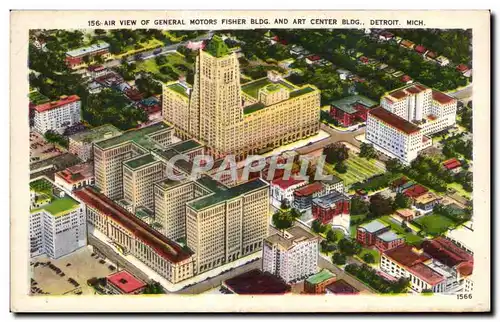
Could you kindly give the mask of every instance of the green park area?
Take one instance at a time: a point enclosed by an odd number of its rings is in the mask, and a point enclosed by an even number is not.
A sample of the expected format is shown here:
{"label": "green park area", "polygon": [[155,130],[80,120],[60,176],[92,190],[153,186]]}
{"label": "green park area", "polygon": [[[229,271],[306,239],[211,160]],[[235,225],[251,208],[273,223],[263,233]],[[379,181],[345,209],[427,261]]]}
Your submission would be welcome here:
{"label": "green park area", "polygon": [[360,253],[357,255],[360,259],[364,261],[364,259],[367,254],[371,254],[373,256],[374,260],[375,261],[371,264],[378,264],[380,261],[380,252],[375,249],[372,249],[363,247]]}
{"label": "green park area", "polygon": [[356,153],[349,152],[349,158],[344,162],[347,167],[347,171],[344,173],[340,173],[335,170],[331,164],[325,164],[325,167],[328,172],[337,176],[341,178],[344,182],[344,186],[350,186],[355,183],[360,182],[377,175],[381,174],[385,171],[381,166],[377,165],[375,159],[368,160],[360,157]]}
{"label": "green park area", "polygon": [[472,199],[471,193],[465,190],[461,184],[456,182],[452,182],[447,184],[447,188],[449,188],[453,189],[460,195],[470,200]]}
{"label": "green park area", "polygon": [[117,55],[115,55],[115,58],[120,59],[123,57],[127,57],[133,55],[149,50],[161,47],[165,44],[163,42],[155,38],[151,38],[153,39],[148,39],[142,42],[137,43],[132,45],[129,45],[123,48],[121,53]]}
{"label": "green park area", "polygon": [[187,62],[184,56],[180,54],[176,53],[171,54],[158,56],[154,59],[149,59],[137,62],[136,70],[146,72],[152,74],[154,78],[165,82],[177,79],[179,75],[185,75],[193,69],[193,65]]}
{"label": "green park area", "polygon": [[420,225],[422,230],[428,234],[433,235],[439,235],[447,231],[456,225],[456,224],[453,220],[445,216],[434,213],[429,214],[416,219],[415,222]]}

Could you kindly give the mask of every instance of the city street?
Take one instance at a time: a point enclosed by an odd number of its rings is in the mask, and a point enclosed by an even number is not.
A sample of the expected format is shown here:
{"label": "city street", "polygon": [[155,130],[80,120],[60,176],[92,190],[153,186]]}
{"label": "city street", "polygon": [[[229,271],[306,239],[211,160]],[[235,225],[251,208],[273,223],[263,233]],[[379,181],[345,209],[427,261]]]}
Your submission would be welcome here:
{"label": "city street", "polygon": [[330,144],[338,142],[346,142],[358,148],[359,148],[361,143],[357,139],[356,141],[356,136],[360,135],[364,133],[366,128],[363,127],[351,132],[347,132],[339,131],[325,124],[321,124],[321,130],[326,132],[331,136],[324,139],[316,142],[312,144],[299,148],[296,151],[300,154],[304,155],[325,147]]}

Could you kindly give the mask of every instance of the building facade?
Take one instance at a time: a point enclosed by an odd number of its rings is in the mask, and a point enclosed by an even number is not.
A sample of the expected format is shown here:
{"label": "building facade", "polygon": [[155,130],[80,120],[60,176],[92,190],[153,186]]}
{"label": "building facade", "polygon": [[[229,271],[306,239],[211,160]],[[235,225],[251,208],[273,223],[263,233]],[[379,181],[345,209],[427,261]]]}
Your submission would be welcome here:
{"label": "building facade", "polygon": [[265,239],[263,249],[263,266],[262,270],[269,272],[280,277],[287,283],[304,279],[317,272],[319,251],[319,237],[315,236],[298,226],[295,226],[288,229],[282,233],[278,233],[270,236]]}
{"label": "building facade", "polygon": [[310,184],[309,184],[298,189],[294,192],[294,201],[293,206],[300,210],[307,210],[311,209],[312,205],[312,200],[315,198],[320,197],[326,194],[326,190],[324,186],[321,182],[315,182]]}
{"label": "building facade", "polygon": [[69,139],[69,146],[68,151],[73,154],[77,156],[85,162],[93,158],[93,143],[101,140],[105,140],[119,135],[123,133],[111,124],[106,124],[101,126],[90,129],[70,136]]}
{"label": "building facade", "polygon": [[55,259],[71,253],[87,244],[86,231],[86,218],[83,206],[79,203],[54,186],[46,179],[38,179],[34,182],[30,183],[31,188],[30,191],[31,200],[30,211],[30,253],[32,257],[44,254],[51,258]]}
{"label": "building facade", "polygon": [[212,192],[206,195],[186,203],[186,227],[187,245],[195,252],[196,262],[195,273],[199,274],[256,252],[261,251],[264,238],[267,237],[269,222],[269,186],[259,178],[233,187],[228,187],[216,182],[203,182]]}
{"label": "building facade", "polygon": [[337,275],[326,269],[324,269],[319,272],[311,276],[305,280],[304,287],[304,292],[308,294],[326,294],[325,288],[329,285],[337,280]]}
{"label": "building facade", "polygon": [[262,150],[276,147],[314,135],[319,132],[320,102],[319,90],[309,85],[299,88],[272,73],[270,77],[258,80],[241,86],[239,63],[235,53],[230,53],[226,45],[218,36],[214,36],[205,49],[201,50],[196,60],[195,78],[192,91],[178,83],[165,85],[163,93],[163,114],[167,122],[172,123],[178,132],[194,138],[207,146],[207,152],[217,158],[230,154],[234,155],[239,159]]}
{"label": "building facade", "polygon": [[289,205],[293,205],[293,192],[297,189],[307,184],[307,181],[290,178],[287,180],[282,179],[284,178],[281,178],[271,181],[270,187],[271,191],[271,196],[275,204],[278,205],[285,200]]}
{"label": "building facade", "polygon": [[70,69],[77,69],[85,66],[85,65],[94,63],[97,56],[101,56],[104,60],[110,57],[109,44],[103,42],[99,42],[101,43],[94,44],[90,46],[84,47],[69,51],[66,54],[66,63]]}
{"label": "building facade", "polygon": [[81,121],[81,100],[76,94],[71,96],[63,96],[57,101],[48,102],[34,107],[34,127],[37,132],[43,135],[49,130],[51,130],[62,134],[67,127],[77,124]]}
{"label": "building facade", "polygon": [[55,183],[59,186],[63,188],[67,191],[72,191],[86,186],[93,185],[95,182],[92,163],[83,163],[68,168],[55,174]]}
{"label": "building facade", "polygon": [[194,256],[190,249],[183,248],[152,228],[134,215],[118,205],[104,195],[96,191],[92,188],[84,188],[75,192],[75,196],[86,205],[87,222],[89,227],[89,233],[96,230],[103,234],[112,241],[116,248],[125,255],[129,254],[135,257],[167,280],[172,283],[176,283],[194,276]]}
{"label": "building facade", "polygon": [[312,215],[316,220],[320,220],[322,224],[326,224],[331,222],[336,216],[349,214],[350,210],[350,197],[336,191],[334,191],[326,195],[312,200]]}
{"label": "building facade", "polygon": [[368,223],[363,224],[358,226],[356,233],[356,240],[361,244],[365,246],[370,246],[374,245],[376,241],[377,235],[384,233],[390,230],[390,225],[387,224],[378,220],[375,220]]}
{"label": "building facade", "polygon": [[424,135],[419,127],[397,115],[392,113],[381,107],[372,109],[368,112],[368,116],[366,132],[366,139],[391,157],[395,157],[407,165],[418,156],[419,151],[432,145],[432,140]]}

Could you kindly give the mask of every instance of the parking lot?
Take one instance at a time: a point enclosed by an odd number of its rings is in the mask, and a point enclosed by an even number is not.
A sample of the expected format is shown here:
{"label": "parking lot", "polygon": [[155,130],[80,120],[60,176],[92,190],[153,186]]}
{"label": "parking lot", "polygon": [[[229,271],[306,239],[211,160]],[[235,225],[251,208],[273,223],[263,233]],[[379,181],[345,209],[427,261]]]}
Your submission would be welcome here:
{"label": "parking lot", "polygon": [[58,155],[63,154],[58,148],[54,146],[54,144],[47,143],[45,139],[38,133],[34,132],[30,132],[30,162],[35,162],[51,158]]}
{"label": "parking lot", "polygon": [[68,255],[55,260],[51,259],[44,255],[36,257],[31,259],[30,267],[32,272],[31,291],[32,295],[52,295],[75,294],[91,295],[94,294],[94,289],[87,285],[87,281],[93,277],[100,278],[105,277],[117,271],[116,265],[107,260],[103,259],[93,252],[91,246],[86,246]]}

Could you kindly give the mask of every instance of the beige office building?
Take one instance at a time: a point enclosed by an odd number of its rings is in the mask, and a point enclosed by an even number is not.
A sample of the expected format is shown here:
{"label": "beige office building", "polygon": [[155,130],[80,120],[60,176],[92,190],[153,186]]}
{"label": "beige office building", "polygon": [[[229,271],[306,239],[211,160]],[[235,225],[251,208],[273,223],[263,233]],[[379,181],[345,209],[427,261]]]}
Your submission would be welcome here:
{"label": "beige office building", "polygon": [[182,137],[194,137],[207,146],[208,152],[218,158],[230,154],[236,155],[238,159],[302,139],[318,133],[320,126],[320,91],[312,85],[306,85],[300,88],[283,79],[278,73],[270,72],[267,78],[258,79],[241,86],[238,58],[235,53],[230,53],[226,45],[218,36],[214,36],[208,45],[206,51],[201,50],[197,58],[194,83],[192,89],[187,85],[180,82],[165,84],[163,94],[163,114],[166,121],[174,125],[176,133]]}
{"label": "beige office building", "polygon": [[170,145],[172,141],[173,129],[162,122],[151,126],[136,130],[127,131],[121,135],[107,140],[96,142],[94,145],[94,170],[96,186],[100,191],[108,197],[114,200],[120,199],[124,197],[123,182],[124,184],[123,162],[127,161],[132,158],[146,154],[153,150],[160,150]]}
{"label": "beige office building", "polygon": [[153,270],[172,283],[176,283],[194,276],[194,257],[192,253],[189,249],[183,248],[158,232],[153,229],[129,212],[122,208],[102,194],[97,192],[92,188],[85,188],[75,192],[75,196],[86,205],[87,222],[89,226],[89,234],[95,229],[107,236],[113,243],[117,249],[125,255],[132,255],[141,261]]}
{"label": "beige office building", "polygon": [[212,191],[211,193],[189,202],[186,205],[186,224],[187,246],[195,252],[195,274],[199,274],[261,250],[264,238],[267,237],[269,221],[269,186],[259,178],[230,188],[222,184],[204,177],[197,181]]}

